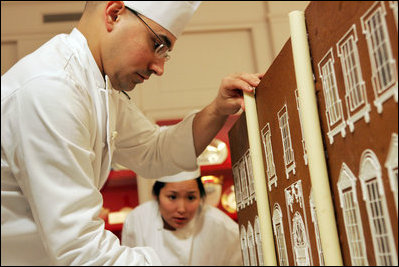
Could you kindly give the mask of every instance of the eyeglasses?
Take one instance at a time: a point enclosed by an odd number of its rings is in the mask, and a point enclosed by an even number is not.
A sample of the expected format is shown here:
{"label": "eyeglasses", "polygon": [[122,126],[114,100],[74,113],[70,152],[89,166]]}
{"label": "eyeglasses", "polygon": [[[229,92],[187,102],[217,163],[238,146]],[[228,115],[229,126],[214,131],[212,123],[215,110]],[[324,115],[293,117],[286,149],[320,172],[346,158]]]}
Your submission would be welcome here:
{"label": "eyeglasses", "polygon": [[136,11],[133,10],[126,6],[125,7],[138,17],[146,26],[156,37],[158,39],[159,43],[158,42],[154,42],[154,46],[155,54],[158,58],[163,59],[166,61],[170,59],[170,55],[168,54],[169,50],[169,48],[167,44],[163,41],[162,40],[152,29],[139,15]]}

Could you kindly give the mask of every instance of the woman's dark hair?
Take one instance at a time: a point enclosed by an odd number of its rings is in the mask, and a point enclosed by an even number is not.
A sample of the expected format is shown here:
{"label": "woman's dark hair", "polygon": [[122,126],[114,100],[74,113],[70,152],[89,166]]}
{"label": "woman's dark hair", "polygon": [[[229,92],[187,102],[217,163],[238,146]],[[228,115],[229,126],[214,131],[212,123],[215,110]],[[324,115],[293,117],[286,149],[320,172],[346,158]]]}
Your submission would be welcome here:
{"label": "woman's dark hair", "polygon": [[[153,186],[152,190],[152,194],[158,199],[159,198],[160,190],[164,187],[166,183],[158,181],[156,181]],[[207,195],[206,194],[205,189],[201,179],[201,177],[199,177],[195,179],[197,181],[198,189],[199,187],[200,197],[203,198]]]}

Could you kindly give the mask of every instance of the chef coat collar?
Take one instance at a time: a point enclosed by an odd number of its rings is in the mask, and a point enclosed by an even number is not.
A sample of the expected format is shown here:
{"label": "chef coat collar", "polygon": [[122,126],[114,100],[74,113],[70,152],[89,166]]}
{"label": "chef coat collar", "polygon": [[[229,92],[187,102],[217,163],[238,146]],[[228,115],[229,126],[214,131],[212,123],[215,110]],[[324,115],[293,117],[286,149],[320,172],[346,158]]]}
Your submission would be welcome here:
{"label": "chef coat collar", "polygon": [[74,28],[71,33],[70,37],[77,42],[79,46],[83,49],[83,53],[85,54],[89,64],[90,69],[92,72],[96,82],[97,87],[100,88],[104,88],[104,90],[106,86],[105,81],[99,68],[90,50],[88,45],[87,40],[83,34],[76,28]]}

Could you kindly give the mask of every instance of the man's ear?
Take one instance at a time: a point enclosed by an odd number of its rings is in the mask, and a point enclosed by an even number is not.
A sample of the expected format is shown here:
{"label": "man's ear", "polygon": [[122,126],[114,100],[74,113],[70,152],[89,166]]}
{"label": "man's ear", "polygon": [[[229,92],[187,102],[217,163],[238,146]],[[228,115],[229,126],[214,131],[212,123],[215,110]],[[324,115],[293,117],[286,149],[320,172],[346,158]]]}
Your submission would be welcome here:
{"label": "man's ear", "polygon": [[105,20],[106,27],[108,32],[112,30],[115,23],[116,22],[118,21],[119,17],[119,16],[123,10],[126,10],[124,5],[123,1],[111,1],[107,2],[104,12]]}

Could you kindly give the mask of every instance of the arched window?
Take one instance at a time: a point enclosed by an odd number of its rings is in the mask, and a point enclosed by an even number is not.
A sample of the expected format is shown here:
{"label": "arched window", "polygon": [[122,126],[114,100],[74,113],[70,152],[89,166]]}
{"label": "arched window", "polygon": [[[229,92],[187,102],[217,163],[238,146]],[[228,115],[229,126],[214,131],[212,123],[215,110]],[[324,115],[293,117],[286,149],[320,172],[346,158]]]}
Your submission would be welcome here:
{"label": "arched window", "polygon": [[395,243],[386,202],[385,194],[381,176],[381,168],[378,159],[372,150],[366,149],[361,156],[359,178],[362,184],[362,188],[363,198],[366,203],[367,210],[372,237],[373,244],[377,265],[390,266],[397,266],[397,257]]}
{"label": "arched window", "polygon": [[351,262],[353,266],[361,266],[368,265],[364,236],[361,217],[358,202],[356,191],[356,178],[347,165],[343,162],[340,172],[339,180],[337,184],[339,195],[340,205],[343,213],[345,229],[351,258]]}
{"label": "arched window", "polygon": [[244,225],[241,225],[241,234],[240,232],[241,247],[243,259],[243,262],[244,266],[250,266],[248,252],[247,237],[246,230]]}
{"label": "arched window", "polygon": [[287,254],[286,242],[285,239],[283,223],[282,218],[282,214],[281,209],[278,203],[275,203],[273,209],[273,227],[278,255],[279,265],[282,266],[289,266],[289,262]]}
{"label": "arched window", "polygon": [[251,266],[256,266],[257,264],[256,253],[255,246],[254,233],[253,228],[249,220],[248,222],[247,237],[249,254],[250,258],[250,262]]}
{"label": "arched window", "polygon": [[257,216],[255,216],[255,242],[257,250],[257,252],[259,263],[258,265],[263,266],[264,264],[263,260],[262,243],[260,228],[259,221],[259,217]]}

